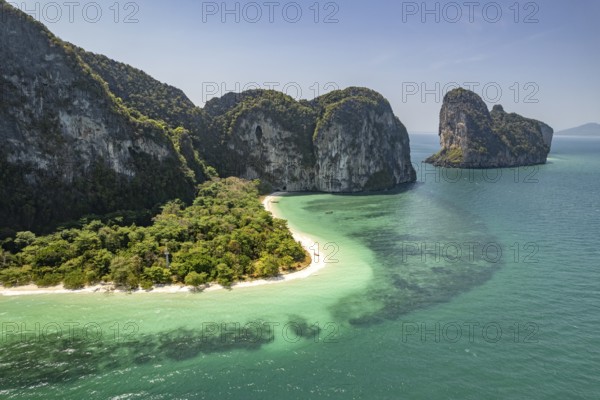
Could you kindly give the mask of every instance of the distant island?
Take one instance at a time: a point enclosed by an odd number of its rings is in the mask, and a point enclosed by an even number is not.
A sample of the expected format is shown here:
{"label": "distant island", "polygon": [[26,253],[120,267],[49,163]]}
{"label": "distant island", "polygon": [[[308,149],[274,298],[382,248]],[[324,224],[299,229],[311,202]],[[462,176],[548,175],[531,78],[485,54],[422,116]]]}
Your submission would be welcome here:
{"label": "distant island", "polygon": [[475,92],[460,88],[446,93],[440,114],[439,136],[442,149],[436,154],[430,157],[425,161],[437,166],[461,168],[496,168],[532,165],[545,163],[550,150],[553,136],[553,129],[544,123],[536,120],[526,118],[514,113],[506,113],[501,105],[495,105],[490,113],[482,99]]}
{"label": "distant island", "polygon": [[556,133],[557,136],[600,136],[600,123],[588,123],[586,124],[572,128],[563,130]]}

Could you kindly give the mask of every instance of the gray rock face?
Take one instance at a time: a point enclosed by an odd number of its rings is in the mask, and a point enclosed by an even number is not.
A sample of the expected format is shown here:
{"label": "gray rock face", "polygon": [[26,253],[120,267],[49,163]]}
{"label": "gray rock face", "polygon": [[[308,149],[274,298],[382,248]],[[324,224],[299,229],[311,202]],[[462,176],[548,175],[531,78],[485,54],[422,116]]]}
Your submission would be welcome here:
{"label": "gray rock face", "polygon": [[294,143],[298,133],[284,128],[275,121],[266,115],[260,113],[241,120],[226,148],[228,152],[239,155],[239,159],[246,159],[246,162],[238,164],[234,174],[249,180],[260,179],[269,182],[280,190],[297,191],[306,191],[312,187],[306,182],[311,182],[314,178],[314,172],[305,166],[305,162],[300,146]]}
{"label": "gray rock face", "polygon": [[317,190],[327,192],[356,192],[366,190],[378,190],[390,188],[402,183],[415,181],[415,173],[411,165],[409,139],[405,128],[394,115],[389,105],[385,104],[380,107],[366,106],[358,100],[351,99],[334,109],[329,120],[323,123],[316,133],[314,144],[316,154],[315,177],[314,185]]}
{"label": "gray rock face", "polygon": [[[125,110],[118,105],[105,86],[73,52],[70,46],[62,42],[31,18],[1,2],[3,9],[0,30],[0,87],[3,93],[0,99],[0,164],[4,172],[0,178],[0,226],[11,226],[28,229],[93,212],[107,212],[119,209],[139,209],[140,205],[149,207],[173,197],[189,197],[193,192],[193,185],[185,176],[175,149],[163,130],[158,127],[132,119]],[[172,182],[158,182],[155,178],[161,171]],[[156,191],[141,188],[148,182],[156,182]],[[24,207],[30,211],[23,214]]]}
{"label": "gray rock face", "polygon": [[239,104],[233,104],[231,98],[222,98],[206,105],[208,110],[217,110],[223,114],[216,116],[216,121],[226,121],[217,124],[231,127],[229,133],[220,133],[230,153],[237,155],[222,167],[231,174],[249,179],[258,178],[268,183],[276,190],[300,191],[347,192],[390,189],[400,184],[415,181],[415,173],[410,160],[410,151],[408,135],[405,128],[394,115],[388,102],[378,94],[367,89],[349,88],[309,102],[299,103],[284,95],[267,91],[254,91],[239,99]]}
{"label": "gray rock face", "polygon": [[506,113],[500,105],[495,105],[490,113],[482,99],[476,93],[463,89],[456,89],[446,94],[440,114],[440,126],[439,130],[441,151],[425,161],[440,166],[466,168],[494,168],[532,165],[545,163],[550,149],[554,130],[542,122],[526,118],[514,113]]}
{"label": "gray rock face", "polygon": [[554,134],[554,130],[548,125],[542,122],[539,122],[540,127],[542,134],[544,143],[548,148],[550,151]]}
{"label": "gray rock face", "polygon": [[[366,89],[352,88],[322,97],[311,102],[297,102],[288,97],[265,91],[251,91],[240,94],[231,93],[208,102],[203,110],[195,107],[181,91],[156,81],[141,71],[99,55],[95,55],[78,48],[78,53],[108,84],[112,92],[122,98],[125,104],[151,117],[166,121],[173,127],[182,126],[189,130],[193,147],[206,162],[216,167],[221,176],[232,175],[252,179],[259,178],[277,188],[293,191],[319,190],[329,192],[385,189],[413,180],[410,160],[408,136],[386,101],[378,94]],[[199,177],[198,168],[193,168],[191,152],[185,159]],[[151,98],[143,94],[156,89],[156,95]]]}
{"label": "gray rock face", "polygon": [[158,82],[143,72],[101,56],[88,53],[58,39],[37,21],[0,0],[1,13],[0,38],[0,228],[42,231],[87,214],[104,214],[121,210],[145,210],[175,198],[188,201],[193,198],[195,185],[213,171],[207,165],[214,166],[220,175],[262,180],[274,189],[293,191],[353,192],[388,189],[416,179],[411,165],[408,134],[384,97],[368,89],[354,88],[332,92],[313,101],[295,101],[279,92],[259,90],[226,95],[207,104],[204,110],[195,107],[180,90]]}

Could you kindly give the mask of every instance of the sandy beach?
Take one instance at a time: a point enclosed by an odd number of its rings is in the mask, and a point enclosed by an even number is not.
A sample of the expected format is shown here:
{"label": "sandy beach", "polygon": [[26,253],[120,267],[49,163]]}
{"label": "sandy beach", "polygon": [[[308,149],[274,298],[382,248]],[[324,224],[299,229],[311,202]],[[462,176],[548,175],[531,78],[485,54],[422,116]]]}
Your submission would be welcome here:
{"label": "sandy beach", "polygon": [[[17,296],[43,294],[69,294],[82,293],[80,294],[119,292],[126,292],[119,290],[115,290],[112,285],[99,285],[91,286],[78,290],[69,290],[60,285],[53,287],[40,288],[34,284],[10,288],[6,288],[0,285],[0,296]],[[240,282],[233,284],[230,289],[232,290],[265,285],[278,284],[288,282],[299,279],[304,279],[315,274],[326,266],[323,258],[318,256],[316,262],[314,257],[313,257],[312,263],[307,267],[299,271],[271,278]],[[137,294],[160,293],[187,293],[193,291],[193,288],[181,285],[167,285],[156,287],[150,291],[139,290],[127,293]],[[300,242],[304,249],[312,255],[310,248],[316,241],[304,234],[295,231],[290,228],[293,236],[296,241]],[[266,210],[272,213],[276,218],[281,217],[274,211],[272,201],[286,194],[281,192],[276,192],[264,198],[262,203]],[[212,284],[201,291],[208,292],[227,289],[222,286],[217,284]]]}

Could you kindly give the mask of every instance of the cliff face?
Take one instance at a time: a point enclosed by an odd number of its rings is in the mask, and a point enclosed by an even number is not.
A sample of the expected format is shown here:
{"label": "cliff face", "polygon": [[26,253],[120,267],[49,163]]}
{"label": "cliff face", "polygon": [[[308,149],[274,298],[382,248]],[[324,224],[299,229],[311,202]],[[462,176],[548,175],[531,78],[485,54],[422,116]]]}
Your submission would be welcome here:
{"label": "cliff face", "polygon": [[3,19],[0,29],[0,86],[2,93],[0,107],[0,226],[21,229],[34,229],[90,213],[104,213],[121,209],[136,209],[153,206],[174,197],[190,198],[193,194],[193,182],[186,177],[186,172],[174,147],[163,128],[150,121],[135,120],[111,95],[103,83],[77,56],[71,47],[55,37],[36,21],[0,1]]}
{"label": "cliff face", "polygon": [[107,83],[110,91],[117,97],[121,99],[127,107],[137,110],[150,118],[163,121],[173,127],[183,126],[188,129],[202,122],[202,110],[194,105],[182,90],[160,82],[150,76],[143,71],[126,64],[115,61],[103,55],[88,52],[80,48],[75,48],[77,53],[85,63]]}
{"label": "cliff face", "polygon": [[415,181],[415,173],[411,165],[408,135],[405,128],[394,115],[388,102],[380,95],[367,89],[350,88],[323,96],[311,102],[298,102],[280,93],[269,91],[254,91],[239,95],[232,94],[208,103],[205,110],[216,118],[213,127],[228,150],[229,156],[221,162],[220,169],[229,174],[251,179],[259,178],[278,190],[299,191],[354,192],[389,189],[399,184]]}
{"label": "cliff face", "polygon": [[217,152],[216,145],[212,136],[208,135],[208,118],[202,109],[195,106],[182,90],[158,81],[142,71],[129,65],[115,61],[105,56],[88,52],[80,48],[75,48],[76,52],[87,65],[103,80],[107,83],[109,89],[126,107],[152,119],[168,125],[172,129],[183,128],[174,137],[176,145],[183,156],[187,167],[194,172],[195,179],[199,184],[206,180],[206,165],[203,160]]}
{"label": "cliff face", "polygon": [[399,184],[416,180],[410,161],[408,134],[383,97],[369,89],[353,88],[334,92],[312,101],[296,101],[280,92],[259,90],[227,95],[209,102],[203,110],[195,106],[182,91],[157,81],[138,69],[80,49],[56,38],[43,25],[0,0],[1,13],[0,38],[0,228],[41,231],[88,214],[104,214],[121,210],[145,210],[176,197],[188,201],[193,198],[195,186],[216,171],[220,175],[262,180],[274,189],[296,191],[352,192],[389,189]]}
{"label": "cliff face", "polygon": [[415,181],[416,175],[411,164],[408,134],[405,128],[393,113],[389,104],[383,97],[376,93],[355,88],[351,88],[344,93],[335,92],[315,101],[323,107],[314,136],[314,143],[316,155],[315,178],[315,186],[317,190],[329,192],[355,192],[365,190],[380,190],[390,188],[402,183]]}
{"label": "cliff face", "polygon": [[295,191],[355,192],[359,191],[388,189],[401,183],[414,181],[414,172],[410,163],[408,135],[405,128],[394,115],[387,101],[380,95],[367,89],[351,88],[326,95],[311,102],[298,102],[278,92],[255,90],[240,94],[230,93],[208,102],[203,110],[196,107],[180,90],[158,82],[143,72],[127,65],[78,49],[78,53],[108,84],[111,91],[128,106],[154,119],[163,121],[174,128],[180,126],[188,130],[188,147],[184,153],[187,164],[199,177],[203,176],[194,158],[188,155],[194,152],[208,164],[215,167],[220,175],[264,180],[276,189]]}
{"label": "cliff face", "polygon": [[440,126],[439,130],[441,151],[425,161],[439,166],[467,168],[497,168],[541,164],[545,163],[550,150],[553,133],[552,128],[542,122],[526,118],[514,113],[506,113],[501,105],[496,105],[490,113],[482,99],[476,93],[463,89],[456,89],[446,94],[440,114]]}

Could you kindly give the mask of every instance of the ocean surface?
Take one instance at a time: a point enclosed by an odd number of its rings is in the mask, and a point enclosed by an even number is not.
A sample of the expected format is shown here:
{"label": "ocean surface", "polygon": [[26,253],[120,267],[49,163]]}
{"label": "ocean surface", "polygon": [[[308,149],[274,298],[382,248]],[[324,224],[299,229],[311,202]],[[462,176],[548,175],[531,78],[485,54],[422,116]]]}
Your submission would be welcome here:
{"label": "ocean surface", "polygon": [[324,257],[329,266],[307,279],[276,285],[194,294],[79,294],[0,297],[0,399],[100,398],[127,399],[283,399],[333,398],[378,399],[598,399],[600,389],[600,138],[556,137],[547,166],[485,171],[445,170],[422,164],[422,160],[438,150],[437,135],[411,135],[412,158],[418,170],[418,183],[390,193],[371,195],[296,195],[282,198],[276,206],[292,227],[315,238],[314,256]]}

